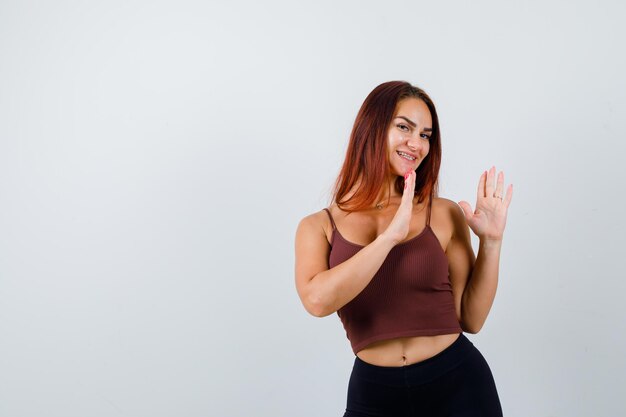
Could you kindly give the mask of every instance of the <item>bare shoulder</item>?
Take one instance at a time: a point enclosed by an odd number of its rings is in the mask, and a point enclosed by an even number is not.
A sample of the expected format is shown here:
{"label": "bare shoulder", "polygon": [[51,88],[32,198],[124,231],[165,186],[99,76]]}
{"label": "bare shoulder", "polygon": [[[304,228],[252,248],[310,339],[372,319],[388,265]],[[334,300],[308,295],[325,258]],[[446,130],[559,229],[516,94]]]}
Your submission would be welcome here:
{"label": "bare shoulder", "polygon": [[455,217],[460,210],[462,215],[461,207],[455,202],[449,199],[442,197],[434,197],[432,208],[433,212],[432,216],[437,218],[438,220],[443,221],[447,223],[452,223]]}
{"label": "bare shoulder", "polygon": [[323,209],[310,214],[301,219],[298,225],[296,235],[304,235],[308,237],[314,236],[315,237],[324,236],[327,242],[330,243],[332,232],[332,225],[329,217],[325,210]]}
{"label": "bare shoulder", "polygon": [[435,197],[433,201],[432,207],[431,222],[433,230],[438,236],[444,249],[446,249],[450,241],[459,230],[466,226],[463,212],[460,206],[455,201],[441,197]]}
{"label": "bare shoulder", "polygon": [[435,205],[438,204],[438,212],[441,220],[445,222],[450,230],[451,237],[459,234],[464,235],[467,228],[468,228],[464,213],[461,207],[456,202],[446,198],[435,198],[433,201],[433,213],[435,210]]}

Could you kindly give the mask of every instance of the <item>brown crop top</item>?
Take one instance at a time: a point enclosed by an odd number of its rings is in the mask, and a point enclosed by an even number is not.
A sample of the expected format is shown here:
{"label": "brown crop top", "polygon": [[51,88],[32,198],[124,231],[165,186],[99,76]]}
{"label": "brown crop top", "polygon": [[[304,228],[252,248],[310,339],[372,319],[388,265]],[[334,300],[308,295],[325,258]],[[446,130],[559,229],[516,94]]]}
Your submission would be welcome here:
{"label": "brown crop top", "polygon": [[[352,347],[354,354],[373,342],[401,337],[462,333],[462,329],[457,318],[451,284],[449,278],[447,257],[438,239],[430,227],[431,202],[429,207],[426,225],[422,232],[413,238],[398,244],[391,249],[383,263],[370,282],[357,296],[337,311]],[[338,230],[329,209],[325,208],[330,218],[333,228],[329,261],[329,268],[333,267],[352,257],[364,247],[346,240]]]}

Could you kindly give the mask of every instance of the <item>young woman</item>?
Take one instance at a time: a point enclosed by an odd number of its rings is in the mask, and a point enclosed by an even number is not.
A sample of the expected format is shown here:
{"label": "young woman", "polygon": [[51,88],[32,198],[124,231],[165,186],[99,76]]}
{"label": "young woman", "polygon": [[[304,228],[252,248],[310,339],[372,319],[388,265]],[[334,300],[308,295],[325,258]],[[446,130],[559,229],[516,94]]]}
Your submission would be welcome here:
{"label": "young woman", "polygon": [[[315,317],[324,317],[337,312],[356,356],[348,386],[345,416],[502,416],[502,410],[494,379],[485,358],[462,332],[476,334],[485,323],[496,293],[500,252],[508,207],[512,197],[512,184],[504,191],[504,174],[493,167],[480,176],[475,212],[466,201],[457,203],[437,196],[441,149],[439,122],[433,102],[423,90],[401,80],[380,84],[366,98],[356,118],[342,169],[336,182],[330,207],[301,219],[296,232],[296,289],[305,309]],[[472,249],[468,225],[481,240],[477,258]]]}

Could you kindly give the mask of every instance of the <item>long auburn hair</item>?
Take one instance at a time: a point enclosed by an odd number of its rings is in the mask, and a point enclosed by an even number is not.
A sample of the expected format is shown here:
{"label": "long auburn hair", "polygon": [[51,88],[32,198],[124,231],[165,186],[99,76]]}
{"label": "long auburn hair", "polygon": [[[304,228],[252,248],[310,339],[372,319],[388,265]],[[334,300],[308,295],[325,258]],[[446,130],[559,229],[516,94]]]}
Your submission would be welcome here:
{"label": "long auburn hair", "polygon": [[[390,81],[379,85],[367,96],[358,113],[354,123],[342,168],[336,180],[332,193],[332,200],[343,210],[349,212],[369,209],[373,206],[381,188],[384,184],[390,169],[387,141],[388,129],[394,115],[398,102],[406,98],[416,98],[423,101],[430,110],[433,125],[429,145],[429,153],[416,170],[416,181],[414,194],[418,196],[418,205],[427,198],[431,200],[438,195],[438,177],[441,160],[440,130],[435,106],[425,91],[405,81]],[[404,178],[398,175],[393,185],[402,196],[404,187]],[[348,192],[355,186],[360,175],[362,175],[362,181],[351,197],[343,201]]]}

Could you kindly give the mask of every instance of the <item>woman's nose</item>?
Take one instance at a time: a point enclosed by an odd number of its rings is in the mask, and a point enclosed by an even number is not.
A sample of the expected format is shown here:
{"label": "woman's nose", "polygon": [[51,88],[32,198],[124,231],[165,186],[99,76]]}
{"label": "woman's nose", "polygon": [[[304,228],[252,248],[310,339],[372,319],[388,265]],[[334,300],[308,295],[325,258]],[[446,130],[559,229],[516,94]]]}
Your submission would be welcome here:
{"label": "woman's nose", "polygon": [[414,139],[416,138],[409,137],[407,140],[407,145],[410,149],[415,150],[416,150],[420,147],[420,143],[419,139]]}

